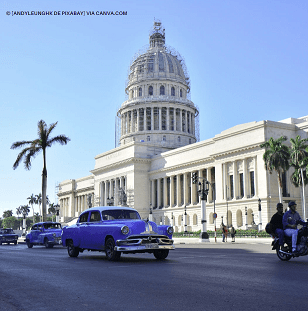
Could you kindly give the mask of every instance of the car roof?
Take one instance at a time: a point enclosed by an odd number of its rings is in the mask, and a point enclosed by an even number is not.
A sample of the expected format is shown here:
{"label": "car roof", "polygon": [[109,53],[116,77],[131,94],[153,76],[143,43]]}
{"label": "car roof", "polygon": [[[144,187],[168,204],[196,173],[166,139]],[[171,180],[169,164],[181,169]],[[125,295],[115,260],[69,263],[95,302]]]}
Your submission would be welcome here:
{"label": "car roof", "polygon": [[58,222],[52,222],[48,221],[50,222],[39,222],[32,225],[46,224],[61,224]]}
{"label": "car roof", "polygon": [[97,210],[101,212],[107,210],[125,210],[136,211],[137,213],[137,210],[133,208],[122,206],[101,206],[97,207],[93,207],[86,210],[82,212],[82,214],[86,212],[92,211],[94,210],[98,211]]}

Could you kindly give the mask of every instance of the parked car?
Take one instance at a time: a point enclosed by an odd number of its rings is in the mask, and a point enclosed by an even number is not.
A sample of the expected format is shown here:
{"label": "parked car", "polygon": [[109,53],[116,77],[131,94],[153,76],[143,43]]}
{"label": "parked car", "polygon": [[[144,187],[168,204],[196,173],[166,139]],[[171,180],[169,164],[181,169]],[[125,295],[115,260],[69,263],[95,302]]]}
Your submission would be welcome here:
{"label": "parked car", "polygon": [[30,232],[26,235],[26,243],[29,249],[33,247],[33,245],[45,245],[46,248],[51,248],[55,245],[58,245],[62,243],[61,238],[62,228],[60,223],[54,222],[41,222],[33,225]]}
{"label": "parked car", "polygon": [[0,228],[0,245],[2,245],[4,243],[11,244],[9,243],[14,243],[15,246],[17,244],[18,236],[13,230],[12,228]]}
{"label": "parked car", "polygon": [[85,210],[80,216],[76,224],[68,227],[63,227],[62,240],[62,245],[67,247],[69,257],[76,257],[85,250],[94,251],[104,251],[108,260],[112,261],[120,259],[121,253],[153,253],[156,259],[165,259],[168,255],[170,250],[174,249],[172,237],[173,231],[172,227],[165,225],[158,226],[153,221],[142,220],[139,214],[134,208],[122,207],[106,206],[108,207],[96,207]]}

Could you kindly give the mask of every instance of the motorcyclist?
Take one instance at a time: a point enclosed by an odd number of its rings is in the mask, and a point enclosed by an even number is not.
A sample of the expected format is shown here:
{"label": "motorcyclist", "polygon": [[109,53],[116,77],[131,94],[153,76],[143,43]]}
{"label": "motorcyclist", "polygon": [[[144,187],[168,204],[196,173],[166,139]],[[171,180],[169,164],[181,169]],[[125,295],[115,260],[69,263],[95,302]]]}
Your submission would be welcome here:
{"label": "motorcyclist", "polygon": [[274,234],[278,236],[279,241],[279,245],[278,247],[283,250],[284,238],[284,233],[282,221],[283,221],[283,205],[282,203],[278,203],[276,207],[277,208],[277,212],[273,215],[270,221],[271,227],[272,230]]}
{"label": "motorcyclist", "polygon": [[296,210],[297,205],[294,201],[290,201],[288,205],[289,209],[283,216],[283,222],[284,234],[287,236],[292,237],[292,253],[296,254],[297,252],[296,248],[298,232],[297,225],[300,224],[304,225],[305,223],[301,218],[299,214]]}

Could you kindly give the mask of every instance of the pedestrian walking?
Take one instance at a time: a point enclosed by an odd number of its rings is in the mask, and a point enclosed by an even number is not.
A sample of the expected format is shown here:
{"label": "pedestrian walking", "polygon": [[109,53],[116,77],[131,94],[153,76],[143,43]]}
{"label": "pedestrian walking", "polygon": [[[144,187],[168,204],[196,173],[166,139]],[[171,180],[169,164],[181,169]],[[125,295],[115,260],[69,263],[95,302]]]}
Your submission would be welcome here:
{"label": "pedestrian walking", "polygon": [[224,225],[223,224],[222,231],[222,242],[227,242],[227,238],[228,230],[226,226]]}
{"label": "pedestrian walking", "polygon": [[235,237],[236,231],[234,227],[233,226],[232,224],[231,226],[231,230],[230,230],[232,241],[233,242],[235,242]]}

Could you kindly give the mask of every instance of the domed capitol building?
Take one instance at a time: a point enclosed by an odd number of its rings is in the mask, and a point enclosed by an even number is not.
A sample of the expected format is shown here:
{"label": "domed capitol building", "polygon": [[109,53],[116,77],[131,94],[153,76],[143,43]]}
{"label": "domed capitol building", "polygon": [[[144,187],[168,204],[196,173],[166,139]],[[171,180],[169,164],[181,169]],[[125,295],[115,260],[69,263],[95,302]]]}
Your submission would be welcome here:
{"label": "domed capitol building", "polygon": [[[128,206],[135,208],[144,219],[151,216],[156,223],[169,224],[174,226],[175,232],[184,230],[184,212],[187,214],[186,227],[187,231],[197,231],[202,228],[201,217],[201,201],[198,191],[198,183],[193,183],[193,174],[197,174],[199,181],[206,180],[210,183],[206,204],[207,230],[214,230],[215,211],[217,215],[217,226],[222,222],[244,230],[256,223],[262,230],[276,210],[278,199],[278,186],[276,174],[270,174],[265,170],[263,158],[264,149],[259,146],[271,137],[276,139],[284,135],[290,139],[299,135],[303,138],[308,138],[308,116],[296,119],[291,118],[277,122],[268,120],[241,124],[224,131],[210,139],[199,141],[198,123],[199,113],[197,107],[190,99],[190,81],[184,61],[178,52],[165,44],[165,31],[159,21],[155,21],[149,37],[149,44],[146,49],[136,55],[131,64],[125,90],[128,98],[121,106],[117,113],[119,122],[116,138],[120,145],[114,149],[95,156],[95,166],[87,177],[66,180],[60,183],[58,193],[61,221],[68,223],[89,207],[105,205]],[[283,201],[295,200],[299,205],[298,209],[301,214],[301,199],[300,188],[295,188],[290,182],[291,169],[283,175]],[[260,202],[262,207],[259,213]]]}

